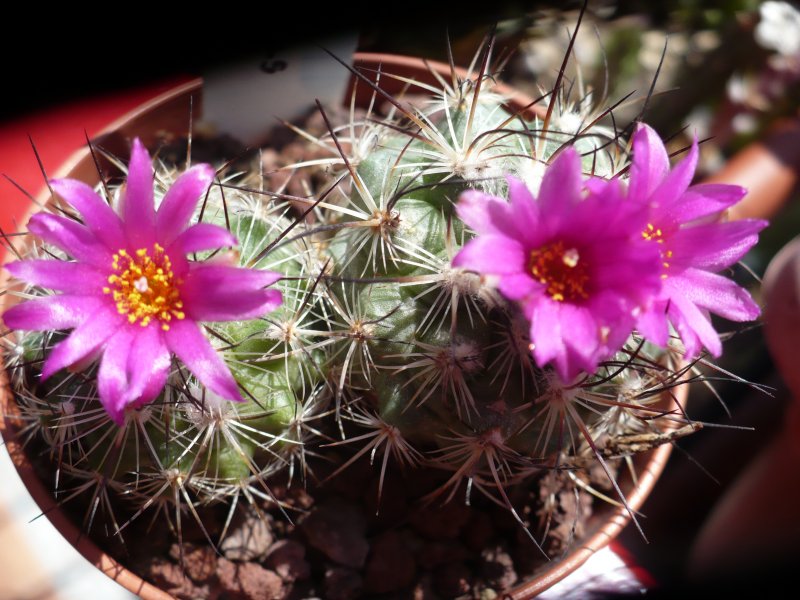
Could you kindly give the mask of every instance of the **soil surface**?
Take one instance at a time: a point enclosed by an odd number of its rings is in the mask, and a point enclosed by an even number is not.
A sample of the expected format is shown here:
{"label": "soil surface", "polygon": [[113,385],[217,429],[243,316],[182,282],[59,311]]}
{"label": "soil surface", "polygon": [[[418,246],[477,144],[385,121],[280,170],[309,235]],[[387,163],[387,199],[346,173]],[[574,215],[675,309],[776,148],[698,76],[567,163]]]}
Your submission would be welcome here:
{"label": "soil surface", "polygon": [[[471,598],[488,599],[498,597],[542,568],[548,562],[509,510],[475,491],[468,506],[464,501],[466,485],[462,485],[451,501],[422,499],[446,479],[440,471],[422,470],[410,481],[408,473],[388,471],[381,500],[377,498],[379,471],[364,458],[323,486],[286,485],[285,481],[273,482],[270,489],[277,502],[263,501],[238,512],[217,552],[188,514],[183,515],[180,545],[168,531],[147,531],[144,518],[135,520],[131,531],[126,531],[127,557],[114,552],[125,565],[180,599],[245,599],[249,600],[322,598],[338,600],[361,598],[409,598],[418,599]],[[537,485],[508,489],[513,505],[538,540],[547,529],[545,552],[556,559],[583,533],[592,511],[591,495],[578,490],[565,474],[549,473],[547,484],[561,489],[554,494],[541,494]],[[208,510],[200,513],[201,522],[211,538],[216,539],[224,525],[227,510]],[[592,484],[603,489],[602,478]],[[161,551],[154,555],[154,540]],[[319,476],[325,465],[316,465]],[[105,547],[108,540],[96,540]]]}

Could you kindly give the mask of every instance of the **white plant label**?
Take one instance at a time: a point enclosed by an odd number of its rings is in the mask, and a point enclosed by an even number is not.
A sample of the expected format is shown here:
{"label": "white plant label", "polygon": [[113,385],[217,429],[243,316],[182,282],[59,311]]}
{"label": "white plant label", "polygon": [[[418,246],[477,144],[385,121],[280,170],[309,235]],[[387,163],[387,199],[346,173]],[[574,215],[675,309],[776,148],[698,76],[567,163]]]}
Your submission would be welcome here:
{"label": "white plant label", "polygon": [[350,64],[357,45],[357,35],[349,34],[321,40],[314,45],[299,46],[250,58],[204,75],[202,125],[211,126],[216,133],[227,133],[252,147],[263,142],[269,131],[279,122],[275,119],[291,120],[304,114],[318,98],[322,103],[341,104],[350,76],[349,72],[327,52]]}

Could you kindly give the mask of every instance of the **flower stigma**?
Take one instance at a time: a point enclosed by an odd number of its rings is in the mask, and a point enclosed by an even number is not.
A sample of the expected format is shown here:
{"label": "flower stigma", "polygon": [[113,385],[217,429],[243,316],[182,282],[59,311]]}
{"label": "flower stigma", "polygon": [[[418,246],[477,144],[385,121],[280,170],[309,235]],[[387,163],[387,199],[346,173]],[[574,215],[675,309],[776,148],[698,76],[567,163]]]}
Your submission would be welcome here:
{"label": "flower stigma", "polygon": [[109,286],[103,288],[103,293],[112,295],[117,307],[118,314],[126,315],[130,324],[138,322],[143,327],[147,327],[153,319],[160,321],[162,330],[166,331],[170,330],[169,323],[173,318],[180,320],[186,318],[178,287],[183,282],[174,276],[172,264],[163,247],[157,243],[153,245],[152,256],[148,253],[148,248],[139,248],[133,256],[124,249],[120,249],[112,258],[113,273],[108,277]]}
{"label": "flower stigma", "polygon": [[563,242],[559,241],[531,251],[529,261],[529,271],[535,279],[546,286],[546,290],[553,300],[560,302],[567,300],[571,302],[589,298],[585,288],[589,278],[586,262],[581,262],[578,250],[574,247],[565,249]]}

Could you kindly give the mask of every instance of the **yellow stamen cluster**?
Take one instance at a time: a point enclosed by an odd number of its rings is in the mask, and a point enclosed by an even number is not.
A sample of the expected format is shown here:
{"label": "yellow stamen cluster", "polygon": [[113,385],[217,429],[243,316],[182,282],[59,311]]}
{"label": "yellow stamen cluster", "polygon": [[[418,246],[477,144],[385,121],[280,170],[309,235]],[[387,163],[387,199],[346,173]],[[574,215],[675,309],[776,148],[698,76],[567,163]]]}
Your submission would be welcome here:
{"label": "yellow stamen cluster", "polygon": [[581,261],[577,248],[565,248],[561,241],[533,250],[530,254],[529,263],[530,274],[538,281],[547,286],[547,293],[556,301],[561,302],[565,300],[574,301],[587,298],[586,285],[589,280],[589,274],[585,261]]}
{"label": "yellow stamen cluster", "polygon": [[165,331],[169,330],[169,323],[173,318],[180,320],[185,318],[185,313],[181,310],[183,306],[178,288],[181,281],[175,278],[170,259],[159,244],[154,244],[151,257],[147,248],[139,248],[132,257],[124,248],[114,254],[112,265],[113,272],[108,278],[109,286],[102,289],[105,294],[111,294],[116,303],[118,312],[127,316],[129,323],[133,324],[137,322],[143,327],[147,327],[153,319],[161,321],[161,328]]}
{"label": "yellow stamen cluster", "polygon": [[648,223],[645,229],[642,233],[643,238],[649,241],[654,241],[658,243],[663,243],[663,232],[660,228],[656,228],[652,223]]}
{"label": "yellow stamen cluster", "polygon": [[[649,223],[642,233],[642,237],[646,240],[655,242],[659,244],[664,244],[663,233],[662,229],[656,227],[652,224]],[[662,266],[666,269],[670,267],[669,259],[671,259],[673,255],[672,250],[662,250],[661,252],[662,262]],[[666,280],[667,276],[667,273],[662,273],[661,278]]]}

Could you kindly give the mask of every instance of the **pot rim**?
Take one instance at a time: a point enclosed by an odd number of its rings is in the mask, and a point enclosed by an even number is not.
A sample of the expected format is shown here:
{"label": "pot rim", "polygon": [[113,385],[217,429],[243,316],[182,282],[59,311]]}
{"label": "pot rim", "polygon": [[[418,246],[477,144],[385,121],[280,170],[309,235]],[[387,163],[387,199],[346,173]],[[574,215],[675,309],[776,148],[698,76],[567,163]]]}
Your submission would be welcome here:
{"label": "pot rim", "polygon": [[[70,542],[85,558],[105,574],[131,592],[149,600],[170,600],[174,597],[134,573],[103,551],[71,522],[35,472],[17,435],[19,425],[14,413],[16,408],[4,368],[0,376],[3,391],[0,403],[3,417],[0,421],[0,434],[5,441],[15,467],[37,505],[66,540]],[[542,572],[506,593],[503,598],[519,600],[536,596],[578,569],[596,552],[613,541],[632,518],[624,507],[618,507],[602,520],[593,533],[563,557],[550,563]],[[105,146],[116,143],[127,143],[127,139],[144,128],[151,135],[168,124],[171,116],[187,115],[188,99],[201,92],[202,80],[194,79],[160,95],[114,121],[91,141]],[[433,73],[450,76],[450,66],[444,63],[408,56],[374,53],[354,53],[354,66],[369,69],[380,68],[392,73],[413,73],[419,79],[435,80]],[[672,451],[671,444],[664,444],[653,450],[635,458],[640,469],[637,483],[626,494],[631,511],[638,511],[652,490]],[[56,177],[76,176],[76,170],[96,177],[96,170],[89,148],[80,148],[57,170]],[[530,97],[501,83],[496,89],[508,98],[508,104],[518,110],[537,112]],[[674,392],[674,398],[681,406],[685,405],[689,385],[680,385]],[[36,197],[43,204],[49,201],[50,193],[46,189]],[[467,71],[458,67],[456,73],[463,78]],[[164,111],[168,118],[152,116]],[[381,83],[382,87],[391,87],[385,78]],[[25,220],[38,208],[34,205]],[[0,281],[7,280],[5,272]],[[196,100],[194,111],[198,113]]]}

